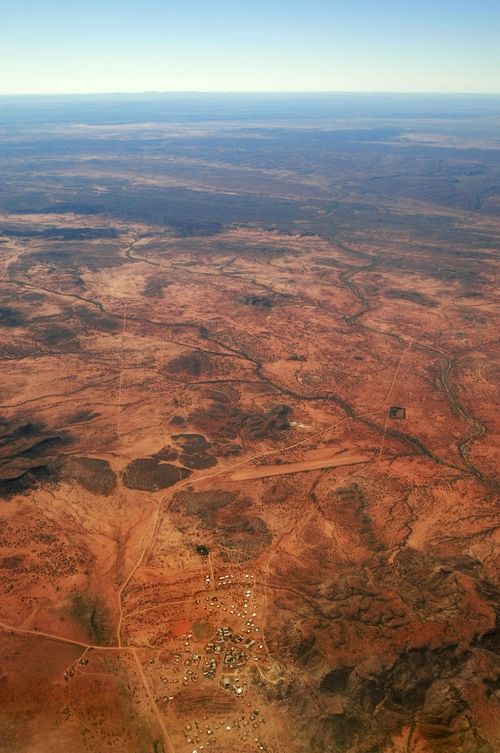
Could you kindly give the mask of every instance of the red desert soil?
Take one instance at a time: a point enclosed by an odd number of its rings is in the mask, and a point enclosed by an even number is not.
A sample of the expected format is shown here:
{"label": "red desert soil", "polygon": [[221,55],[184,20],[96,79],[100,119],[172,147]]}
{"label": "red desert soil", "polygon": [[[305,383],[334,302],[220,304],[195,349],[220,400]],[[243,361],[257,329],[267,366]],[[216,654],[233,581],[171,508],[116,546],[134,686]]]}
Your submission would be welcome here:
{"label": "red desert soil", "polygon": [[[364,192],[356,195],[358,172],[326,177],[327,157],[310,173],[307,160],[292,169],[245,167],[163,157],[160,148],[141,172],[119,155],[125,143],[132,148],[141,131],[115,126],[122,139],[106,174],[103,160],[74,158],[45,176],[48,185],[63,174],[65,191],[95,177],[95,198],[79,213],[67,197],[58,212],[25,211],[0,216],[0,335],[0,753],[234,753],[495,753],[500,750],[500,700],[498,684],[498,479],[494,476],[500,419],[494,409],[497,323],[494,303],[500,226],[497,214],[462,210],[457,187],[452,207],[432,199],[435,184],[426,177],[446,162],[415,145],[403,158],[416,170],[419,193],[406,200],[398,179],[367,181],[369,140],[363,139],[358,165]],[[164,205],[152,216],[158,190],[166,203],[193,186],[189,201],[207,201],[199,219],[167,226]],[[477,181],[480,153],[452,148],[455,174]],[[257,220],[214,222],[216,199],[234,213],[260,209]],[[181,149],[186,128],[160,124],[155,131]],[[333,140],[320,154],[336,153],[335,170],[359,156],[354,147],[347,158]],[[117,176],[123,196],[134,189],[125,216],[113,210]],[[394,176],[406,170],[384,153],[373,161]],[[301,213],[272,223],[264,212],[290,212],[299,200]],[[251,129],[241,153],[268,143]],[[318,200],[318,233],[303,219]],[[345,205],[330,196],[344,180],[349,187]],[[192,141],[205,142],[210,127],[199,124]],[[116,130],[104,128],[96,140],[107,145]]]}
{"label": "red desert soil", "polygon": [[[143,226],[120,226],[113,270],[86,269],[84,292],[44,276],[44,266],[6,267],[3,289],[20,315],[5,332],[5,350],[14,355],[2,362],[3,465],[0,567],[2,639],[7,650],[4,677],[4,750],[40,753],[39,731],[55,751],[68,744],[77,751],[184,753],[216,745],[218,751],[397,753],[492,753],[497,737],[494,656],[496,591],[494,481],[490,459],[495,420],[491,412],[490,344],[496,333],[488,318],[479,335],[469,320],[470,303],[456,304],[454,291],[429,277],[378,271],[376,281],[344,247],[313,237],[297,238],[257,229],[231,229],[202,242],[165,238]],[[290,253],[263,262],[242,253],[226,275],[224,247],[286,246]],[[11,258],[20,266],[27,254],[42,255],[43,242],[33,249],[10,242]],[[26,660],[41,679],[20,689],[17,669]],[[169,282],[156,296],[143,296],[156,271]],[[488,287],[474,303],[474,316],[489,316]],[[42,328],[39,319],[58,322],[57,346]],[[17,281],[28,297],[20,308]],[[29,338],[42,338],[34,356]]]}

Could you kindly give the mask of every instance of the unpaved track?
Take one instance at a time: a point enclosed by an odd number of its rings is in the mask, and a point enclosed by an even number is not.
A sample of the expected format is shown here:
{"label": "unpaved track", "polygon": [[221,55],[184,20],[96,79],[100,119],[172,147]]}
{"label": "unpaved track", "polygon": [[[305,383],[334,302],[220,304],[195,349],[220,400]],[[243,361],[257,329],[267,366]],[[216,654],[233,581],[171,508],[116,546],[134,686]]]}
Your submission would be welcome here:
{"label": "unpaved track", "polygon": [[143,683],[144,688],[152,709],[161,731],[163,740],[164,741],[167,753],[175,753],[171,740],[162,715],[159,709],[140,660],[136,649],[133,647],[132,652],[137,668],[138,672]]}

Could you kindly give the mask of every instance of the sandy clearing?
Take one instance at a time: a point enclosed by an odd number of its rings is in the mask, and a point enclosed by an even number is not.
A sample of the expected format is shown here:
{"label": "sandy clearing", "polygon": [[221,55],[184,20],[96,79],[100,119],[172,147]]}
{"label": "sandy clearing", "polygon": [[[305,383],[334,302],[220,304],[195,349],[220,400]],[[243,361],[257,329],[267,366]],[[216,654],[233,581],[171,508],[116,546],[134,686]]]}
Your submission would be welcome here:
{"label": "sandy clearing", "polygon": [[231,475],[231,479],[236,481],[253,479],[322,469],[334,467],[351,465],[369,462],[372,458],[368,455],[354,454],[345,454],[329,458],[303,461],[284,465],[275,465],[251,467],[237,471]]}

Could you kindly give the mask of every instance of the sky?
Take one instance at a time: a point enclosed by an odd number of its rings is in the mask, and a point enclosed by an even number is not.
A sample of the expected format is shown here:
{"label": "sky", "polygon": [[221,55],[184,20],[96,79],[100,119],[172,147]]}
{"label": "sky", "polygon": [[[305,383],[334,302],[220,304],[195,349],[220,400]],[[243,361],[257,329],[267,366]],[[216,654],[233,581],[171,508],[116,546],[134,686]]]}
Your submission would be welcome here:
{"label": "sky", "polygon": [[500,0],[0,0],[0,94],[172,91],[263,91],[451,92],[500,93]]}

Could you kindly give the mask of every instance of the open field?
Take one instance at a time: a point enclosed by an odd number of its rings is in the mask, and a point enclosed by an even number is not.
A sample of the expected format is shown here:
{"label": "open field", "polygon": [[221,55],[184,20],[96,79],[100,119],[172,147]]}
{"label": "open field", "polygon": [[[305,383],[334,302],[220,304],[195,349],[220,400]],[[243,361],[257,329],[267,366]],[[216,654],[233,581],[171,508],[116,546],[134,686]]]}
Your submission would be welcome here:
{"label": "open field", "polygon": [[296,103],[222,105],[201,99],[199,103],[71,103],[9,105],[0,136],[0,587],[0,753],[234,753],[496,753],[500,748],[498,521],[497,296],[500,235],[500,106],[497,99],[450,102],[448,115],[434,103],[312,103],[308,119]]}

